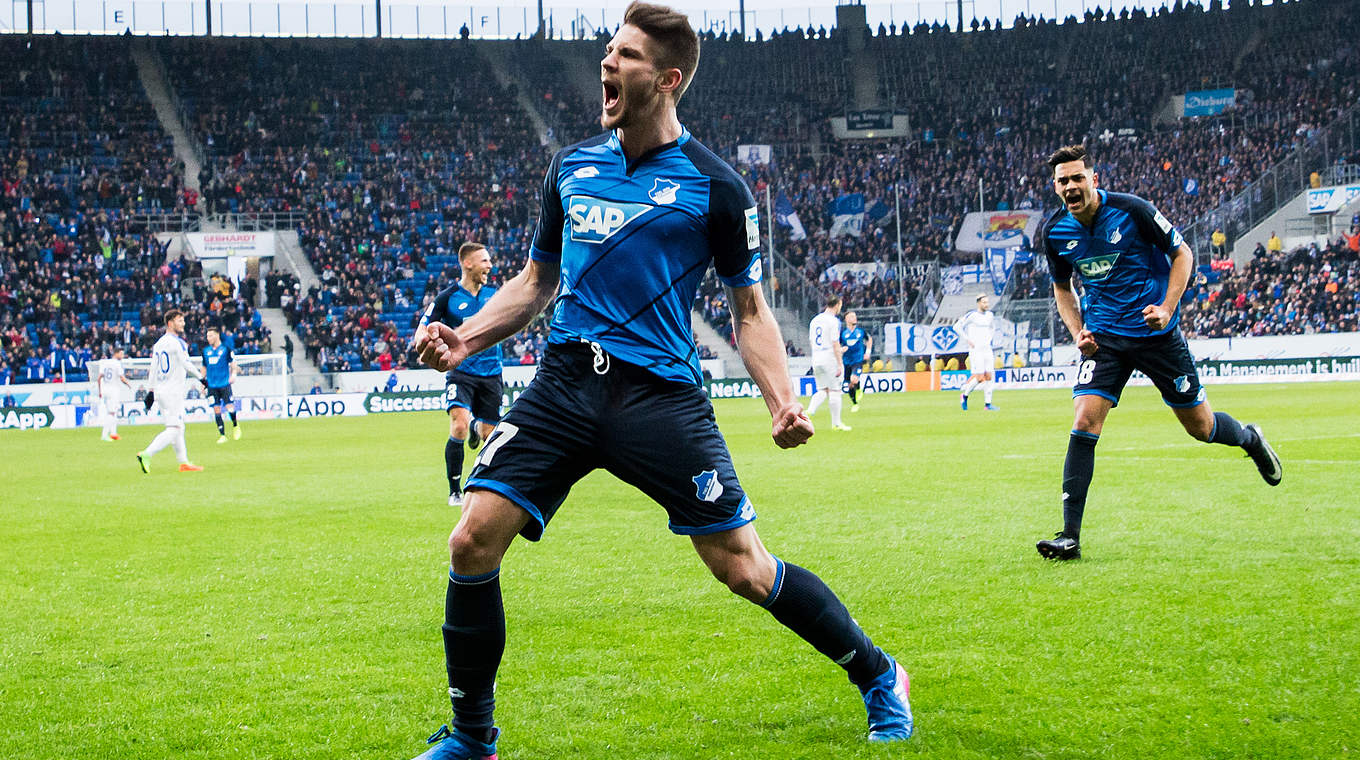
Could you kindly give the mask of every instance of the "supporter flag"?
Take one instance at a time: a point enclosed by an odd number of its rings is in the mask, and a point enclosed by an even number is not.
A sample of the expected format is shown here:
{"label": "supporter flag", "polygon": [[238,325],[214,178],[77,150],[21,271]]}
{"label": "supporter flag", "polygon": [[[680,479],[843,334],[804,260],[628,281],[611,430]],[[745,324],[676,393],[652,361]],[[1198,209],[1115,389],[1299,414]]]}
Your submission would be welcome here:
{"label": "supporter flag", "polygon": [[987,269],[990,273],[994,291],[999,297],[1003,292],[1018,248],[1001,249],[997,248],[987,248],[984,252]]}
{"label": "supporter flag", "polygon": [[829,234],[831,238],[847,235],[858,237],[862,236],[865,213],[865,203],[863,194],[856,193],[841,196],[828,205],[828,211],[833,220],[831,229]]}
{"label": "supporter flag", "polygon": [[755,165],[767,165],[772,163],[772,146],[768,145],[754,144],[737,145],[737,156],[740,163]]}
{"label": "supporter flag", "polygon": [[867,217],[870,223],[876,225],[881,226],[886,224],[891,221],[894,212],[892,208],[882,200],[877,200],[866,211]]}
{"label": "supporter flag", "polygon": [[807,238],[805,229],[791,203],[785,194],[781,192],[777,197],[774,206],[774,216],[777,224],[790,228],[790,236],[793,241],[800,241]]}
{"label": "supporter flag", "polygon": [[1183,183],[1183,190],[1187,195],[1194,196],[1199,196],[1199,184],[1196,178],[1186,178]]}

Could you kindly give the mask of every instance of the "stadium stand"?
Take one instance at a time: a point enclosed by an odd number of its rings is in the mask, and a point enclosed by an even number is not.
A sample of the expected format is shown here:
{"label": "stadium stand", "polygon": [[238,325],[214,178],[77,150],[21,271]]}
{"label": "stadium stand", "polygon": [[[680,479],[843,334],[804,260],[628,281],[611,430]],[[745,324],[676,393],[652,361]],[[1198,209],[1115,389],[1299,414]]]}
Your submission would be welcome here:
{"label": "stadium stand", "polygon": [[210,292],[198,269],[179,260],[167,263],[166,246],[139,221],[139,214],[185,207],[181,167],[142,90],[124,38],[23,38],[0,36],[0,118],[6,125],[0,140],[4,160],[0,167],[0,275],[0,372],[20,381],[86,380],[87,361],[109,355],[116,345],[134,354],[147,352],[161,332],[161,313],[170,308],[183,309],[197,336],[209,325],[224,328],[242,351],[269,346],[252,309],[240,298]]}
{"label": "stadium stand", "polygon": [[[787,197],[808,235],[795,241],[788,227],[775,225],[773,246],[798,282],[780,282],[781,289],[836,290],[855,308],[912,304],[919,284],[892,279],[899,252],[907,262],[954,261],[952,234],[981,194],[989,208],[1043,209],[1052,205],[1044,156],[1057,144],[1083,139],[1092,146],[1105,184],[1152,199],[1176,224],[1187,225],[1222,205],[1357,99],[1360,57],[1347,31],[1356,21],[1355,5],[1338,0],[1263,5],[1176,4],[1153,13],[1089,11],[1081,23],[1020,16],[1008,30],[990,23],[967,35],[924,26],[880,31],[866,41],[881,100],[912,118],[913,140],[840,142],[832,137],[827,119],[848,107],[852,60],[844,36],[793,29],[754,43],[705,35],[702,74],[679,108],[686,126],[721,155],[735,159],[738,144],[772,145],[772,164],[738,166],[764,210],[765,195]],[[503,89],[476,45],[465,41],[165,39],[155,41],[197,138],[208,150],[200,211],[287,215],[321,283],[307,290],[279,276],[266,283],[267,300],[284,308],[307,353],[329,370],[415,366],[405,347],[423,306],[458,274],[455,250],[464,239],[480,239],[497,254],[493,285],[520,270],[533,232],[539,182],[551,154],[520,109],[516,87],[524,89],[561,145],[597,130],[590,88],[567,78],[597,62],[604,41],[503,41],[517,85]],[[134,223],[138,212],[187,207],[179,166],[140,89],[122,39],[36,39],[2,38],[4,143],[0,308],[0,360],[12,371],[84,342],[101,351],[172,304],[207,322],[228,314],[249,327],[254,317],[237,293],[215,310],[208,283],[183,264],[165,263],[163,247]],[[1237,332],[1345,329],[1353,261],[1334,245],[1288,265],[1253,262],[1239,273],[1205,270],[1187,328],[1205,336]],[[1172,95],[1217,86],[1235,87],[1238,104],[1218,116],[1179,120],[1159,111]],[[863,193],[872,213],[862,237],[831,237],[830,202],[848,193]],[[1008,292],[1014,298],[1047,298],[1050,286],[1040,261],[1015,266]],[[728,341],[732,332],[721,288],[709,280],[694,307]],[[506,342],[507,361],[530,363],[541,354],[545,331],[541,322]],[[868,276],[830,267],[846,263],[884,265]],[[1303,298],[1325,276],[1337,292]],[[255,331],[240,336],[246,344],[269,339]]]}

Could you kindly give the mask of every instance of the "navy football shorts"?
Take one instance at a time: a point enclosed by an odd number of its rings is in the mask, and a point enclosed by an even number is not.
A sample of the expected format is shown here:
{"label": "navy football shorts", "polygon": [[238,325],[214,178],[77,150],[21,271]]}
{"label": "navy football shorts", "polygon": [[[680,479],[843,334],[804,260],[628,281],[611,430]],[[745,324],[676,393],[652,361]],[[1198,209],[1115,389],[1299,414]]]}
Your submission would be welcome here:
{"label": "navy football shorts", "polygon": [[1094,334],[1099,350],[1079,363],[1077,381],[1073,391],[1073,396],[1096,395],[1109,399],[1117,407],[1121,393],[1135,369],[1148,376],[1160,392],[1165,403],[1174,408],[1190,408],[1205,402],[1205,393],[1198,377],[1194,361],[1187,344],[1179,330],[1173,330],[1163,335],[1147,337],[1130,337],[1099,333]]}
{"label": "navy football shorts", "polygon": [[683,535],[709,534],[736,528],[755,519],[755,511],[741,488],[707,395],[701,387],[664,380],[644,369],[609,356],[599,363],[587,344],[550,345],[533,381],[515,402],[482,447],[465,488],[494,491],[525,509],[532,517],[520,534],[537,541],[575,483],[599,467],[637,488],[666,509],[671,532]]}
{"label": "navy football shorts", "polygon": [[232,390],[230,384],[222,387],[208,387],[207,392],[208,396],[213,399],[212,405],[224,407],[232,403]]}
{"label": "navy football shorts", "polygon": [[844,377],[848,383],[850,377],[860,377],[863,373],[863,362],[848,363],[844,364]]}
{"label": "navy football shorts", "polygon": [[458,407],[469,409],[474,418],[493,424],[500,420],[501,416],[500,410],[502,401],[502,379],[501,375],[487,376],[480,376],[468,374],[455,369],[446,374],[445,411]]}

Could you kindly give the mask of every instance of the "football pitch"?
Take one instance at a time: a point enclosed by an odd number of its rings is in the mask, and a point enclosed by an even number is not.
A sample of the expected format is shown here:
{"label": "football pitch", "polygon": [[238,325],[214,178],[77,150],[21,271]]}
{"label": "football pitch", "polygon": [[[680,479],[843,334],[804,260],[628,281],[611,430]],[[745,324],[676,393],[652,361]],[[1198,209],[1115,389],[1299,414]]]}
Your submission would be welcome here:
{"label": "football pitch", "polygon": [[[1072,408],[1067,390],[997,392],[998,413],[960,412],[950,393],[868,396],[848,432],[832,431],[825,410],[809,446],[782,452],[769,440],[769,417],[759,399],[717,401],[718,416],[770,551],[822,575],[877,642],[910,670],[917,736],[902,745],[869,745],[861,698],[841,672],[757,607],[730,594],[707,574],[686,539],[669,534],[663,510],[602,472],[578,484],[540,543],[516,542],[503,568],[509,643],[497,686],[501,760],[781,758],[1341,758],[1360,752],[1360,384],[1210,386],[1214,407],[1261,426],[1283,459],[1284,482],[1272,490],[1239,450],[1198,443],[1186,436],[1151,388],[1130,388],[1101,436],[1078,563],[1044,562],[1032,546],[1061,527],[1060,479]],[[97,429],[0,433],[0,759],[410,758],[448,715],[441,638],[449,533],[457,512],[445,505],[442,455],[447,419],[433,412],[247,423],[243,439],[218,446],[212,425],[189,426],[189,454],[206,472],[179,474],[167,449],[143,476],[132,457],[160,428],[123,426],[121,443],[100,443]]]}

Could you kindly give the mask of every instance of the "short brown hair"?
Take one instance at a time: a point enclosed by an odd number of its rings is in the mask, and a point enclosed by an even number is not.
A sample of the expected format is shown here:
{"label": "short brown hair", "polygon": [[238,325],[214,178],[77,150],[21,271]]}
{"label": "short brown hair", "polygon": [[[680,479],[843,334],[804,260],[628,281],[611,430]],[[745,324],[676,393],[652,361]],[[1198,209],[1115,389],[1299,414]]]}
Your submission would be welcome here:
{"label": "short brown hair", "polygon": [[677,102],[689,87],[697,70],[700,54],[700,47],[698,35],[691,26],[687,16],[668,7],[634,0],[625,11],[623,23],[637,27],[656,43],[658,53],[655,63],[660,70],[678,68],[682,75],[682,82],[674,94]]}
{"label": "short brown hair", "polygon": [[458,251],[458,257],[460,262],[465,261],[470,256],[478,251],[486,249],[484,245],[473,241],[467,241],[461,245]]}
{"label": "short brown hair", "polygon": [[1048,158],[1047,163],[1049,167],[1054,168],[1063,163],[1074,161],[1080,161],[1089,169],[1091,165],[1088,153],[1084,145],[1078,144],[1074,144],[1061,147],[1052,153]]}
{"label": "short brown hair", "polygon": [[825,300],[825,307],[829,308],[837,306],[841,304],[842,300],[840,296],[835,294],[829,294]]}
{"label": "short brown hair", "polygon": [[183,313],[178,310],[172,309],[165,314],[163,323],[168,324],[178,317],[182,317]]}

